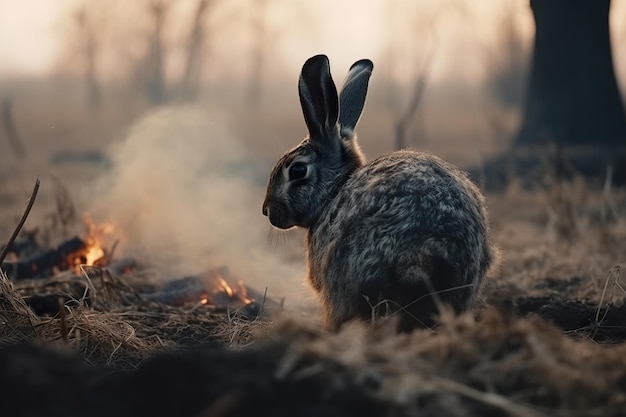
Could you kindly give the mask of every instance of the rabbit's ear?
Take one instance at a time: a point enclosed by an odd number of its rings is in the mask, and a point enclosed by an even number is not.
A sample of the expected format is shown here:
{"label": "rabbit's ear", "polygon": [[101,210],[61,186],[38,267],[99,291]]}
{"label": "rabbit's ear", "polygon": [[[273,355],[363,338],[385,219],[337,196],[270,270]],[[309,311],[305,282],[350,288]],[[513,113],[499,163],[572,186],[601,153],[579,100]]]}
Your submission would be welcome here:
{"label": "rabbit's ear", "polygon": [[373,62],[367,59],[363,59],[354,63],[350,68],[339,96],[340,110],[339,123],[342,128],[347,128],[354,130],[359,120],[364,107],[369,81],[373,68]]}
{"label": "rabbit's ear", "polygon": [[329,62],[328,58],[324,55],[318,55],[308,59],[303,66],[299,81],[299,92],[300,100],[306,124],[308,128],[311,140],[321,141],[332,140],[337,136],[339,109],[339,103],[336,88],[331,76]]}

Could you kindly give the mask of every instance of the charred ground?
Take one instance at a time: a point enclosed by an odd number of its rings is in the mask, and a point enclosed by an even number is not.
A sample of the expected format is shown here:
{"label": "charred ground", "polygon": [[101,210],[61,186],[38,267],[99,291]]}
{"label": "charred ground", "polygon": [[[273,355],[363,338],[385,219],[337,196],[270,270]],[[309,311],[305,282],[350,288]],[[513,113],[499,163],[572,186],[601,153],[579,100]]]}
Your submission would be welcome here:
{"label": "charred ground", "polygon": [[484,287],[482,306],[476,311],[457,318],[445,314],[438,328],[396,336],[383,321],[369,328],[356,324],[347,326],[337,335],[321,331],[315,314],[289,311],[261,318],[194,308],[170,307],[154,302],[127,303],[120,292],[102,290],[105,281],[92,279],[95,291],[89,303],[78,301],[52,317],[38,317],[22,298],[26,283],[0,280],[1,330],[0,380],[10,415],[189,415],[342,415],[371,414],[396,416],[409,415],[621,416],[626,402],[626,326],[622,272],[626,255],[624,244],[626,237],[626,194],[620,189],[593,190],[582,180],[552,183],[531,191],[510,184],[506,192],[488,197],[495,240],[503,252],[502,265]]}

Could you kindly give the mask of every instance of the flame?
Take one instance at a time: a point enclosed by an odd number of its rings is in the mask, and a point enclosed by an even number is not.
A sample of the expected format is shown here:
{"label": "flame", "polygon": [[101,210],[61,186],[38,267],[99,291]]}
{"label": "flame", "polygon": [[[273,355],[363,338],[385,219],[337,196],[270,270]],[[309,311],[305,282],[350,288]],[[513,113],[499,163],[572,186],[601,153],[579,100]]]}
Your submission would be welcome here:
{"label": "flame", "polygon": [[104,249],[104,241],[116,231],[116,226],[112,223],[108,223],[96,224],[88,213],[83,214],[83,219],[88,231],[86,241],[87,250],[81,255],[84,259],[84,264],[89,265],[95,265],[97,261],[105,257],[106,253]]}
{"label": "flame", "polygon": [[237,292],[242,301],[246,304],[254,303],[254,299],[248,297],[246,288],[244,283],[243,280],[239,280],[238,283],[238,288]]}
{"label": "flame", "polygon": [[100,259],[105,255],[104,251],[101,247],[97,245],[94,245],[89,247],[86,254],[85,255],[85,261],[86,265],[94,265],[96,261]]}
{"label": "flame", "polygon": [[[222,274],[222,272],[218,272],[215,277],[213,283],[213,294],[225,293],[225,294],[229,299],[247,304],[253,303],[255,300],[249,297],[248,297],[246,288],[242,280],[238,280],[237,285],[231,285]],[[204,294],[201,298],[201,303],[206,304],[204,301]]]}
{"label": "flame", "polygon": [[225,291],[228,296],[228,297],[232,298],[235,294],[235,292],[230,286],[224,279],[223,277],[219,276],[217,282],[217,287],[216,292]]}
{"label": "flame", "polygon": [[200,303],[203,305],[205,305],[209,303],[209,300],[206,294],[204,294],[201,296]]}

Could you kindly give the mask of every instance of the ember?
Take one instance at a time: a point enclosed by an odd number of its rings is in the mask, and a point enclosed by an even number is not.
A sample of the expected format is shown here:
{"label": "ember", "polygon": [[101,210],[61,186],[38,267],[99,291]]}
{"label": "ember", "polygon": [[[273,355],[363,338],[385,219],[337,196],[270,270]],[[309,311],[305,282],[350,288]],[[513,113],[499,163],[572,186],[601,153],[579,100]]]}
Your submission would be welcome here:
{"label": "ember", "polygon": [[230,301],[243,303],[245,305],[254,302],[254,300],[248,297],[246,288],[242,280],[238,280],[236,288],[227,281],[233,281],[229,269],[225,266],[209,272],[209,277],[208,282],[204,285],[213,286],[213,293],[216,298],[222,295],[226,295]]}
{"label": "ember", "polygon": [[217,290],[218,294],[222,290],[225,292],[228,297],[233,297],[235,293],[233,289],[226,282],[221,276],[218,276],[217,281]]}
{"label": "ember", "polygon": [[[12,259],[1,264],[2,268],[13,281],[23,281],[23,295],[28,303],[38,314],[52,316],[58,314],[60,306],[68,304],[72,300],[90,298],[92,288],[79,279],[71,292],[61,281],[86,274],[99,285],[118,291],[118,296],[128,304],[154,302],[175,307],[189,306],[193,308],[202,307],[216,312],[223,311],[241,310],[246,317],[254,318],[260,316],[262,307],[280,308],[280,303],[267,299],[266,295],[246,286],[243,281],[233,276],[227,267],[214,268],[199,274],[169,279],[161,286],[137,277],[132,273],[144,271],[146,267],[131,257],[112,259],[117,241],[107,250],[104,246],[113,241],[114,235],[118,233],[117,227],[111,223],[96,224],[89,215],[84,215],[83,221],[87,230],[85,238],[76,236],[66,240],[54,248],[43,249],[36,244],[35,233],[26,234],[22,239],[15,242],[11,249]],[[70,275],[57,281],[55,276],[62,271],[69,271]],[[39,279],[42,284],[29,283],[28,279]],[[125,279],[119,280],[123,274]]]}
{"label": "ember", "polygon": [[199,303],[203,305],[226,307],[240,307],[254,303],[255,299],[248,295],[249,289],[244,285],[242,280],[238,280],[235,286],[235,281],[227,267],[222,267],[199,274],[188,276],[177,279],[171,280],[156,291],[145,295],[146,299],[174,306]]}
{"label": "ember", "polygon": [[[87,231],[87,236],[83,238],[75,236],[64,241],[55,248],[43,250],[39,248],[36,242],[34,233],[27,234],[23,240],[18,240],[11,248],[12,260],[4,262],[0,265],[10,278],[17,279],[48,278],[60,271],[64,271],[74,267],[74,272],[79,272],[79,267],[83,265],[92,266],[106,266],[110,260],[111,254],[107,254],[104,248],[104,243],[106,239],[111,237],[116,228],[111,224],[96,225],[88,214],[83,218]],[[31,253],[26,252],[23,248],[29,248]]]}
{"label": "ember", "polygon": [[55,248],[36,252],[36,253],[23,259],[19,258],[15,261],[7,261],[2,263],[2,268],[10,278],[16,279],[46,278],[53,275],[56,271],[65,270],[76,265],[75,258],[87,249],[84,241],[78,237],[74,237],[65,241]]}
{"label": "ember", "polygon": [[83,219],[88,229],[88,235],[86,239],[86,244],[87,248],[83,256],[85,261],[81,263],[90,266],[95,265],[106,264],[106,261],[102,262],[103,258],[109,257],[110,259],[111,254],[107,255],[104,249],[104,243],[106,239],[112,237],[116,229],[115,225],[111,223],[105,223],[98,225],[96,225],[89,214],[84,214]]}

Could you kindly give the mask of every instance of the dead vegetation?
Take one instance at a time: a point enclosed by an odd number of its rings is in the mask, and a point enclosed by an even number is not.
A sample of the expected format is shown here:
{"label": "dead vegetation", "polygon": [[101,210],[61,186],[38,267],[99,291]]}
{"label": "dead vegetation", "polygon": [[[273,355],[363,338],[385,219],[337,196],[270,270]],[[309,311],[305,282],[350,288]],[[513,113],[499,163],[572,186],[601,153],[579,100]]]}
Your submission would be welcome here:
{"label": "dead vegetation", "polygon": [[[621,189],[592,190],[581,180],[531,191],[511,185],[506,193],[489,196],[494,236],[504,254],[502,266],[483,289],[483,305],[476,313],[457,317],[444,314],[437,329],[418,331],[408,335],[394,335],[385,320],[369,328],[355,323],[336,334],[324,333],[311,315],[288,313],[266,320],[246,318],[235,311],[218,312],[196,306],[172,307],[146,300],[128,301],[128,284],[142,276],[115,276],[102,267],[84,267],[81,274],[61,274],[47,281],[10,282],[3,274],[0,278],[0,344],[4,346],[0,361],[0,385],[14,389],[34,389],[32,376],[6,364],[19,359],[36,364],[61,393],[90,376],[92,383],[83,388],[86,402],[68,403],[63,393],[43,403],[13,404],[18,413],[36,415],[63,400],[64,415],[212,415],[231,416],[252,412],[263,415],[290,415],[375,413],[379,415],[528,416],[621,416],[625,405],[626,353],[625,285],[622,275],[626,254],[625,192]],[[75,289],[53,317],[38,317],[24,300],[33,290],[60,282]],[[50,364],[65,364],[64,373]],[[51,346],[62,352],[48,355]],[[22,343],[46,348],[33,350]],[[97,407],[104,400],[111,406]],[[168,392],[163,398],[154,392]],[[82,360],[66,358],[67,353]]]}
{"label": "dead vegetation", "polygon": [[[232,347],[238,347],[251,342],[254,331],[263,328],[264,324],[243,317],[236,311],[216,314],[209,309],[193,307],[183,308],[172,307],[158,303],[145,301],[130,305],[117,288],[117,280],[110,276],[104,279],[101,268],[92,268],[82,277],[71,274],[62,274],[35,284],[31,281],[18,283],[21,293],[17,291],[13,283],[3,274],[0,280],[0,300],[1,310],[0,345],[22,342],[61,346],[66,350],[79,354],[88,362],[95,365],[104,365],[120,369],[132,369],[144,359],[156,353],[211,343]],[[60,303],[59,313],[53,317],[38,317],[24,300],[23,295],[32,293],[34,284],[40,289],[51,284]],[[62,283],[77,283],[85,290],[82,298],[72,298],[64,303],[59,294],[58,289]]]}
{"label": "dead vegetation", "polygon": [[[138,365],[132,373],[108,374],[101,368],[84,391],[86,402],[65,402],[65,415],[211,415],[234,416],[255,411],[260,415],[307,415],[316,414],[349,415],[368,413],[393,416],[413,415],[428,416],[451,415],[476,416],[494,415],[529,416],[621,416],[625,405],[626,355],[623,345],[609,347],[586,341],[574,341],[543,321],[512,316],[490,306],[483,310],[479,319],[469,315],[458,317],[445,316],[436,331],[418,331],[408,335],[396,335],[384,324],[368,328],[355,322],[334,335],[323,332],[318,326],[291,320],[281,320],[262,332],[256,341],[245,349],[229,350],[216,345],[154,356]],[[9,393],[28,385],[30,376],[19,367],[7,368],[6,361],[26,358],[34,363],[43,362],[40,372],[53,382],[61,375],[51,364],[66,363],[64,379],[57,382],[63,388],[82,381],[84,370],[78,361],[68,363],[64,355],[48,357],[47,350],[18,349],[5,348],[0,360],[0,378]],[[105,356],[114,350],[114,344],[124,345],[124,350],[118,350],[118,356],[146,348],[128,336],[133,317],[107,314],[78,314],[70,323],[74,326],[93,326],[84,336],[94,341],[98,331],[109,334],[100,350]],[[9,409],[41,416],[42,404],[16,404],[9,400]],[[51,398],[45,406],[54,408],[63,397]],[[96,398],[107,405],[98,409]]]}

